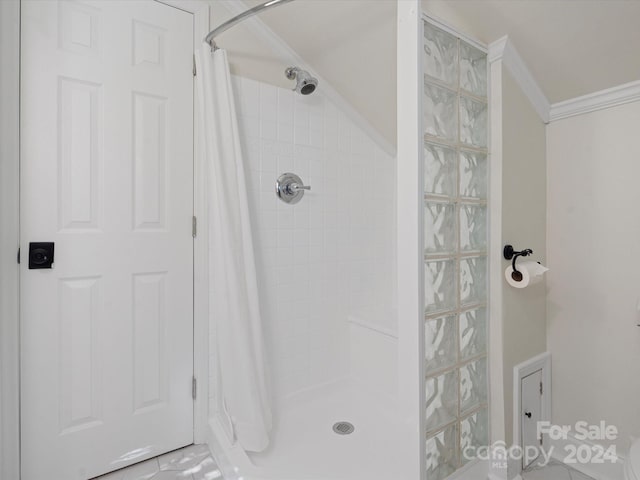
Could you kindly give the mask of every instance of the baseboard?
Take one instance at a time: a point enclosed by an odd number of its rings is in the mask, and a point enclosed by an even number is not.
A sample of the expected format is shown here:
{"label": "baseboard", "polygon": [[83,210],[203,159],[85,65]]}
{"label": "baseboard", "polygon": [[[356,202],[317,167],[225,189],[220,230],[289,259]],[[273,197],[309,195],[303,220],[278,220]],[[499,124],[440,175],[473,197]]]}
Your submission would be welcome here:
{"label": "baseboard", "polygon": [[[617,455],[615,462],[593,463],[569,463],[568,466],[596,480],[619,480],[624,478],[623,469],[624,457]],[[565,463],[566,456],[574,448],[579,448],[588,449],[593,452],[593,449],[599,447],[596,443],[586,440],[577,439],[574,434],[568,432],[567,439],[553,440],[549,438],[549,445],[552,449],[552,459]],[[605,450],[608,447],[604,446]]]}

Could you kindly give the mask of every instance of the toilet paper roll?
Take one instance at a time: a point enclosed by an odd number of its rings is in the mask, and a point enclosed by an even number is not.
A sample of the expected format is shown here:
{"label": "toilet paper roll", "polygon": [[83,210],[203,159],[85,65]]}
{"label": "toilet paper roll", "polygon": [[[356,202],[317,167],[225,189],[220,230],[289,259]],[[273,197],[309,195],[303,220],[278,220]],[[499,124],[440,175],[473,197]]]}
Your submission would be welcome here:
{"label": "toilet paper roll", "polygon": [[516,274],[514,279],[512,266],[507,267],[505,271],[505,277],[508,284],[516,288],[523,288],[538,283],[542,280],[544,273],[549,269],[538,263],[533,261],[518,263],[516,267],[521,274],[521,277]]}

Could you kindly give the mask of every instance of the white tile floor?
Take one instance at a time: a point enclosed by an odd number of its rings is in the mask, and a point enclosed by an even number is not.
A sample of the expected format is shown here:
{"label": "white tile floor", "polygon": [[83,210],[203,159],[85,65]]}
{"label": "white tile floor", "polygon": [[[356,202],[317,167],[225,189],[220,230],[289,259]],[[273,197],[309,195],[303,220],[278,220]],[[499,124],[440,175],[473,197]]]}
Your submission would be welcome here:
{"label": "white tile floor", "polygon": [[[94,480],[223,480],[222,473],[213,459],[206,445],[194,445],[169,453],[97,478]],[[530,467],[522,473],[523,480],[595,480],[559,462],[553,460],[547,465],[542,467],[538,466]]]}
{"label": "white tile floor", "polygon": [[543,467],[531,467],[524,471],[522,475],[524,480],[593,480],[593,479],[559,462],[552,460],[549,464]]}
{"label": "white tile floor", "polygon": [[192,445],[182,449],[174,451],[115,472],[99,477],[94,480],[222,480],[222,475],[211,455],[206,445]]}

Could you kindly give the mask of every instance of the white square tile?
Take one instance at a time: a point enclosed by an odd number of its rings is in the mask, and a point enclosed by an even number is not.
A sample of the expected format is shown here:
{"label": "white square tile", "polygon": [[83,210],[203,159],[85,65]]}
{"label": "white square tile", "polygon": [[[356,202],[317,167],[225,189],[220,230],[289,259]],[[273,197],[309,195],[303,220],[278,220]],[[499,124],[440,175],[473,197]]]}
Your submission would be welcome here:
{"label": "white square tile", "polygon": [[123,480],[148,480],[155,476],[159,471],[159,467],[158,460],[154,458],[127,468],[124,472]]}
{"label": "white square tile", "polygon": [[302,246],[307,247],[309,246],[309,232],[308,228],[294,228],[293,245],[294,247],[298,247]]}
{"label": "white square tile", "polygon": [[193,480],[193,477],[191,473],[184,471],[165,470],[167,471],[162,471],[153,476],[151,480]]}
{"label": "white square tile", "polygon": [[292,126],[294,122],[293,114],[294,110],[294,96],[293,92],[282,89],[278,89],[278,122],[283,125],[287,125]]}
{"label": "white square tile", "polygon": [[294,265],[299,266],[307,266],[309,261],[309,246],[295,246],[293,250],[294,254]]}
{"label": "white square tile", "polygon": [[[305,155],[298,155],[294,160],[294,171],[302,180],[305,184],[309,184],[308,180],[309,174],[309,161]],[[312,192],[305,192],[305,196],[306,194]]]}
{"label": "white square tile", "polygon": [[256,138],[260,138],[260,121],[258,117],[254,117],[246,115],[241,115],[239,118],[239,126],[241,135],[245,137]]}
{"label": "white square tile", "polygon": [[219,468],[215,462],[211,457],[207,457],[199,464],[198,468],[192,468],[193,476],[194,480],[223,480],[222,473]]}
{"label": "white square tile", "polygon": [[261,138],[265,139],[274,140],[278,140],[278,126],[275,121],[262,119],[260,123],[261,127],[260,132]]}
{"label": "white square tile", "polygon": [[113,472],[98,477],[97,476],[95,480],[123,480],[125,473],[126,468],[125,470],[120,470]]}
{"label": "white square tile", "polygon": [[294,244],[294,229],[277,229],[277,246],[280,248],[292,248]]}
{"label": "white square tile", "polygon": [[242,114],[253,117],[260,117],[260,100],[259,83],[253,80],[242,78],[241,81],[241,104]]}
{"label": "white square tile", "polygon": [[527,471],[523,472],[522,476],[524,480],[594,480],[589,477],[565,465],[558,462],[553,462],[543,467],[536,467]]}
{"label": "white square tile", "polygon": [[294,265],[292,250],[291,248],[277,248],[277,265],[280,267],[293,267]]}
{"label": "white square tile", "polygon": [[324,135],[322,131],[310,130],[309,133],[309,145],[313,147],[320,148],[324,147]]}
{"label": "white square tile", "polygon": [[294,143],[294,129],[293,124],[278,123],[278,130],[277,137],[280,142],[290,143]]}
{"label": "white square tile", "polygon": [[302,123],[300,124],[296,123],[294,126],[294,140],[295,144],[300,145],[309,145],[309,131],[308,126]]}
{"label": "white square tile", "polygon": [[[269,205],[269,196],[264,199],[268,205],[263,206],[263,209],[257,219],[259,228],[265,230],[277,230],[277,203],[279,200],[275,199],[271,205]],[[264,247],[268,248],[273,245],[267,245]],[[275,193],[271,195],[275,197]]]}
{"label": "white square tile", "polygon": [[294,160],[293,156],[283,155],[278,156],[278,172],[277,170],[278,175],[285,173],[294,171]]}
{"label": "white square tile", "polygon": [[167,453],[158,457],[158,461],[160,470],[174,470],[178,469],[177,466],[183,457],[183,450],[178,450],[176,451]]}
{"label": "white square tile", "polygon": [[276,88],[266,84],[260,84],[260,115],[263,120],[270,120],[275,122],[277,120],[278,104],[278,93]]}
{"label": "white square tile", "polygon": [[292,205],[282,204],[282,207],[278,211],[277,225],[278,229],[292,229],[294,226],[294,220],[293,207]]}
{"label": "white square tile", "polygon": [[273,192],[273,184],[278,176],[276,175],[278,168],[278,154],[274,152],[262,152],[261,159],[260,168],[262,172],[267,172],[271,173],[274,177],[270,181]]}
{"label": "white square tile", "polygon": [[304,98],[297,95],[294,98],[294,124],[304,125],[305,128],[309,129],[309,115],[310,117],[309,107],[306,103]]}
{"label": "white square tile", "polygon": [[255,254],[261,257],[265,257],[268,255],[263,255],[278,247],[277,246],[277,231],[273,228],[266,229],[262,229],[258,230],[258,234],[259,242],[261,246],[260,250]]}
{"label": "white square tile", "polygon": [[294,211],[294,228],[297,230],[305,230],[309,228],[309,218],[308,209],[305,213],[299,210]]}
{"label": "white square tile", "polygon": [[261,175],[261,180],[260,192],[258,196],[259,205],[253,211],[259,210],[260,214],[256,216],[258,222],[259,228],[267,229],[272,228],[276,228],[276,220],[277,202],[281,202],[276,195],[273,185],[270,191],[266,191],[264,186],[265,180],[265,174],[264,171]]}
{"label": "white square tile", "polygon": [[184,470],[188,470],[198,465],[202,462],[208,457],[210,457],[210,452],[207,445],[203,444],[196,445],[192,445],[183,449],[183,458],[178,465]]}
{"label": "white square tile", "polygon": [[309,129],[322,132],[324,128],[324,120],[323,109],[314,108],[310,111],[309,118]]}

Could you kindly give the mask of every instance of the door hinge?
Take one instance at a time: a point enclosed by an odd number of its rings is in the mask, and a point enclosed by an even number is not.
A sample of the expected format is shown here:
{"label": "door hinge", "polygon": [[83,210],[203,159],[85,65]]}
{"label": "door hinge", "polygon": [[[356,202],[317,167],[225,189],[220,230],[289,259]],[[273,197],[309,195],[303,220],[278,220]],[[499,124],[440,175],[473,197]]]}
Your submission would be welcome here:
{"label": "door hinge", "polygon": [[543,393],[543,384],[544,383],[540,382],[540,395],[544,394]]}
{"label": "door hinge", "polygon": [[18,248],[17,257],[17,263],[20,264],[20,248]]}
{"label": "door hinge", "polygon": [[196,376],[192,377],[192,397],[195,401],[197,394],[197,381],[195,377]]}
{"label": "door hinge", "polygon": [[192,218],[192,236],[195,238],[197,235],[197,218],[198,217],[194,216]]}
{"label": "door hinge", "polygon": [[196,75],[196,68],[195,53],[193,56],[193,64],[192,71],[194,78]]}

